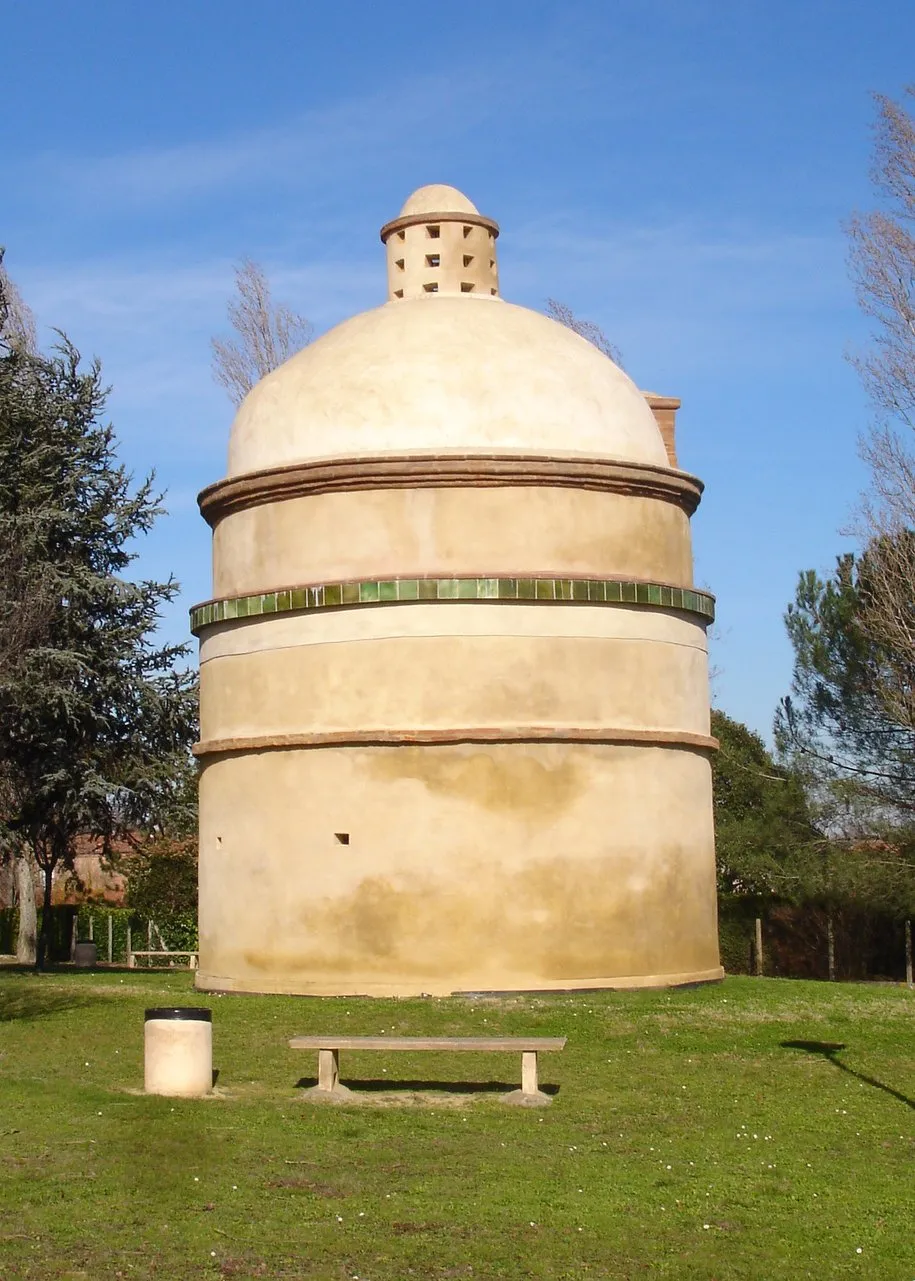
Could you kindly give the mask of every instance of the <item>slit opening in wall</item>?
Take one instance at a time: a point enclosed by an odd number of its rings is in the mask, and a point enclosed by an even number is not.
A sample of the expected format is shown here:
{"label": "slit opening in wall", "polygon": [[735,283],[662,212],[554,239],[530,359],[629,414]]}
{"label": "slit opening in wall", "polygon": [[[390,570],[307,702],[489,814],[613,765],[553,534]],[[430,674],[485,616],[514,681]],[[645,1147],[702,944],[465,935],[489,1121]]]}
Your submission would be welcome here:
{"label": "slit opening in wall", "polygon": [[463,236],[465,239],[469,237],[473,229],[472,225],[463,225]]}
{"label": "slit opening in wall", "polygon": [[425,256],[426,267],[435,268],[440,266],[440,254],[429,254]]}
{"label": "slit opening in wall", "polygon": [[350,845],[350,832],[336,832],[334,835],[337,843],[343,845]]}
{"label": "slit opening in wall", "polygon": [[467,282],[461,282],[461,293],[468,293],[474,291],[474,284]]}
{"label": "slit opening in wall", "polygon": [[438,283],[427,283],[423,285],[424,291],[428,293],[434,293],[438,292]]}
{"label": "slit opening in wall", "polygon": [[463,265],[465,268],[471,265],[473,261],[473,255],[469,255],[465,254],[463,257]]}
{"label": "slit opening in wall", "polygon": [[427,225],[427,233],[430,238],[440,238],[440,226],[436,225]]}

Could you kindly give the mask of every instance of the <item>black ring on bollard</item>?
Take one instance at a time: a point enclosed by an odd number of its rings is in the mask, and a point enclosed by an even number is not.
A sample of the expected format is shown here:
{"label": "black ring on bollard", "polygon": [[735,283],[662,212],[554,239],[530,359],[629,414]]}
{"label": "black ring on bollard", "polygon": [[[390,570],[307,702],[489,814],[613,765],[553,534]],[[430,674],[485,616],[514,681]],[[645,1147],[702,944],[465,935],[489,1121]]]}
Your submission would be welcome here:
{"label": "black ring on bollard", "polygon": [[154,1008],[145,1010],[145,1021],[156,1020],[179,1020],[212,1022],[212,1012],[209,1008],[197,1007],[173,1007],[169,1008]]}

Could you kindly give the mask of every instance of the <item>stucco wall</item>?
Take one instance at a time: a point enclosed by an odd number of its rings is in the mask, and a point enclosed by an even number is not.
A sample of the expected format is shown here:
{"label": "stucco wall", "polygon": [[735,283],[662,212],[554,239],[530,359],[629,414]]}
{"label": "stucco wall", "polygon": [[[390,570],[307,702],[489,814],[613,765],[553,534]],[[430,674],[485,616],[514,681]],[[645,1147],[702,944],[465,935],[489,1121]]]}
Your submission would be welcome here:
{"label": "stucco wall", "polygon": [[464,488],[381,489],[304,497],[257,506],[225,516],[215,528],[213,548],[214,597],[320,581],[432,573],[510,575],[525,572],[642,578],[684,586],[692,585],[692,560],[689,519],[675,503],[646,497],[547,486]]}
{"label": "stucco wall", "polygon": [[463,745],[435,747],[274,751],[212,757],[201,779],[201,986],[230,990],[390,994],[495,989],[567,988],[693,981],[718,977],[710,768],[706,755],[684,749],[543,744]]}
{"label": "stucco wall", "polygon": [[650,727],[709,734],[706,635],[701,622],[672,612],[622,607],[463,603],[455,602],[330,611],[318,616],[289,615],[218,626],[208,631],[201,649],[201,739],[328,730],[423,729],[494,726]]}

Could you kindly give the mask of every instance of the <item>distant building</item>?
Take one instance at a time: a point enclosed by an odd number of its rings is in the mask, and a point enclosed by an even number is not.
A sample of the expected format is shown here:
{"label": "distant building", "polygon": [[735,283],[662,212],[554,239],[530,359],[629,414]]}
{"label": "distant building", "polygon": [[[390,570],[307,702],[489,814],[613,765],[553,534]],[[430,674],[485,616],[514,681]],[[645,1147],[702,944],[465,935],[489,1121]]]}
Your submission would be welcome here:
{"label": "distant building", "polygon": [[495,225],[451,186],[420,188],[381,233],[387,252],[389,301],[334,328],[262,381],[244,400],[232,429],[227,477],[200,494],[201,511],[213,528],[214,598],[191,611],[201,656],[200,987],[238,991],[397,994],[654,986],[719,979],[706,641],[714,601],[694,587],[689,523],[702,484],[676,466],[673,399],[643,393],[612,361],[569,329],[499,298]]}
{"label": "distant building", "polygon": [[[126,890],[126,879],[121,870],[115,870],[103,854],[100,841],[87,837],[78,838],[72,869],[60,866],[56,869],[52,881],[52,902],[54,906],[89,904],[123,906]],[[11,907],[15,901],[15,872],[11,861],[0,865],[0,909]],[[35,876],[35,898],[37,906],[41,906],[43,891],[41,877]],[[131,848],[124,842],[115,842],[115,849],[121,855],[128,855]]]}

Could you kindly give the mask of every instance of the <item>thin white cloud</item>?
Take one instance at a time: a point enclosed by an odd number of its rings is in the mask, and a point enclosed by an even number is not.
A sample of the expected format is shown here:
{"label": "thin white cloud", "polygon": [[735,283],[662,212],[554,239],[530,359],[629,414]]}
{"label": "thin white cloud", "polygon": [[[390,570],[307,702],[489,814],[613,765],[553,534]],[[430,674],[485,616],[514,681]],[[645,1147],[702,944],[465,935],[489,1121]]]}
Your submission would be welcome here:
{"label": "thin white cloud", "polygon": [[[42,322],[65,328],[88,323],[94,326],[129,322],[134,332],[165,331],[176,326],[209,330],[214,323],[223,324],[226,302],[234,287],[233,262],[223,259],[164,265],[158,261],[144,263],[136,257],[129,259],[97,259],[24,272],[21,276],[22,286],[35,313]],[[314,317],[316,325],[353,307],[370,305],[372,296],[383,302],[384,256],[372,243],[361,257],[316,260],[296,265],[268,260],[263,261],[276,295]]]}
{"label": "thin white cloud", "polygon": [[[167,269],[157,265],[137,265],[132,261],[104,260],[27,273],[22,278],[23,287],[50,343],[50,325],[68,332],[87,356],[97,353],[103,357],[105,377],[114,384],[114,403],[127,409],[148,411],[192,403],[204,409],[221,403],[221,396],[211,384],[209,337],[226,330],[226,304],[233,288],[232,262],[223,260],[174,265]],[[308,315],[319,331],[355,312],[384,301],[384,255],[370,246],[364,260],[325,260],[294,266],[284,263],[265,263],[276,297]]]}
{"label": "thin white cloud", "polygon": [[68,199],[87,203],[100,213],[122,206],[160,205],[234,188],[251,191],[265,186],[331,188],[340,182],[360,184],[367,173],[392,164],[397,156],[414,153],[418,144],[433,139],[438,157],[447,138],[467,135],[511,101],[513,111],[536,109],[538,76],[530,57],[513,59],[511,80],[495,67],[459,67],[401,81],[360,97],[310,109],[282,124],[227,136],[100,157],[45,154],[32,160],[26,175],[44,193],[66,191]]}
{"label": "thin white cloud", "polygon": [[[745,227],[712,231],[683,222],[662,226],[609,225],[599,234],[581,228],[587,221],[580,216],[524,225],[513,234],[502,273],[504,281],[513,281],[527,305],[539,306],[547,295],[561,299],[581,315],[599,323],[635,365],[650,359],[668,368],[714,369],[726,358],[732,368],[789,367],[809,358],[812,345],[830,341],[830,326],[811,325],[812,318],[854,308],[843,263],[845,250],[841,236],[806,235]],[[806,331],[799,342],[797,328],[803,324]]]}

